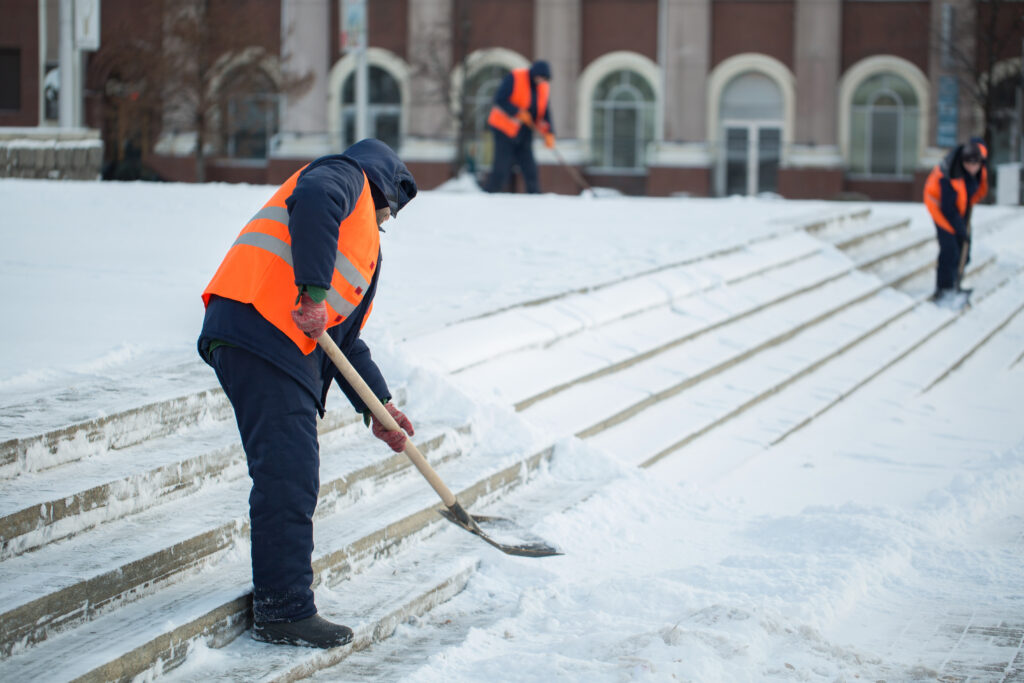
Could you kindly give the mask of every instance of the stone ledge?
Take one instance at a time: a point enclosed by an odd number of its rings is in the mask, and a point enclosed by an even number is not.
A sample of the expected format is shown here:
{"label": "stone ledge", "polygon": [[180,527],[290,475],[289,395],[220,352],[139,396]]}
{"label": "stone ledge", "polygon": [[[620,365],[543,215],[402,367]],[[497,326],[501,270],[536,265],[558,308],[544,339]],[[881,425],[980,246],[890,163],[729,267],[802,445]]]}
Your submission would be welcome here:
{"label": "stone ledge", "polygon": [[0,177],[93,180],[100,178],[103,157],[103,144],[98,131],[89,129],[4,128],[0,128]]}

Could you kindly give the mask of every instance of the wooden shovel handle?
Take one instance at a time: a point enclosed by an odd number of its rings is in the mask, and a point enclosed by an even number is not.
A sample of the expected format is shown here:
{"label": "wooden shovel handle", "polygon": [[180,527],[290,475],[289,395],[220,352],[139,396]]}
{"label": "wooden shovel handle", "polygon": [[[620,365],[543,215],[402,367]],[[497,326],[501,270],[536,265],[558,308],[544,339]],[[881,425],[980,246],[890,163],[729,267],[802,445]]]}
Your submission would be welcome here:
{"label": "wooden shovel handle", "polygon": [[[331,359],[347,382],[356,392],[373,414],[388,430],[397,431],[401,429],[397,423],[342,352],[326,331],[317,340],[319,345]],[[458,504],[455,496],[439,477],[411,440],[407,438],[404,452],[440,497],[445,505],[450,508]]]}

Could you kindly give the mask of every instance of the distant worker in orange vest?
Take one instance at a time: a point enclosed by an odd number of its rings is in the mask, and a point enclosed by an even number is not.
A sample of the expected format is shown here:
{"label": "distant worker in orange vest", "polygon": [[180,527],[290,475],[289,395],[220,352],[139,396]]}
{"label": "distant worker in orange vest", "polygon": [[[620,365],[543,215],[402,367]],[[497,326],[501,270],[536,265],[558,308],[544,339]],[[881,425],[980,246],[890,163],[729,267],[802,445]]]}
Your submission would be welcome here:
{"label": "distant worker in orange vest", "polygon": [[970,291],[960,287],[964,269],[969,260],[971,244],[971,215],[973,206],[987,194],[988,184],[986,164],[988,150],[979,138],[973,138],[970,142],[957,146],[930,173],[924,187],[924,202],[935,223],[939,249],[936,273],[936,289],[932,300],[941,305],[949,304],[958,298],[965,303]]}
{"label": "distant worker in orange vest", "polygon": [[549,96],[550,67],[547,61],[538,60],[528,69],[516,69],[504,77],[495,94],[494,103],[488,118],[488,124],[492,131],[494,151],[492,170],[485,188],[489,192],[499,192],[505,187],[514,166],[518,166],[523,177],[527,193],[540,193],[538,172],[532,148],[534,130],[543,136],[546,147],[553,148],[555,143],[554,131],[550,121]]}
{"label": "distant worker in orange vest", "polygon": [[[197,347],[202,358],[212,366],[234,410],[253,485],[249,496],[254,624],[252,638],[265,642],[328,648],[350,643],[353,630],[318,616],[312,589],[313,518],[319,491],[318,413],[322,418],[330,383],[336,380],[357,412],[370,413],[315,341],[326,330],[405,432],[413,435],[412,423],[390,401],[392,394],[359,333],[370,313],[380,271],[380,236],[382,223],[396,214],[418,193],[414,178],[392,149],[378,140],[366,139],[351,146],[342,154],[318,158],[291,176],[241,230],[202,296],[207,311]],[[406,437],[402,431],[389,431],[373,416],[372,433],[398,452],[404,448]]]}

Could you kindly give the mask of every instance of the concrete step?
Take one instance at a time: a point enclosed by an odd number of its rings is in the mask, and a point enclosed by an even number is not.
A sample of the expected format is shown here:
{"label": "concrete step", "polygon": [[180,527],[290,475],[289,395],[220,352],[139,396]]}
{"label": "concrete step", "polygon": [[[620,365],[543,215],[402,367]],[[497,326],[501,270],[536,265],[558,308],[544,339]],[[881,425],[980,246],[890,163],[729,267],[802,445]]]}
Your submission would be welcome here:
{"label": "concrete step", "polygon": [[[962,343],[961,335],[999,337],[986,334],[1002,325],[1024,336],[1024,317],[1019,314],[982,323],[980,333],[973,318],[974,309],[959,313],[935,306],[921,297],[909,313],[887,324],[876,333],[806,376],[792,383],[736,418],[690,442],[670,466],[674,471],[687,473],[704,481],[713,481],[811,425],[840,403],[856,402],[870,412],[878,410],[878,406],[904,403],[922,390],[932,378],[962,364],[971,345]],[[1014,301],[997,299],[1015,291],[1005,280],[979,292],[979,308],[1004,311],[1017,309]],[[1010,363],[1014,344],[1011,338],[990,362]]]}
{"label": "concrete step", "polygon": [[[174,402],[199,407],[198,411],[189,414],[173,432],[153,413],[149,437],[141,427],[134,430],[132,445],[96,453],[88,457],[70,461],[58,467],[26,472],[0,484],[4,494],[0,501],[0,560],[82,532],[94,527],[190,494],[206,483],[247,476],[245,457],[240,445],[233,414],[219,421],[203,410],[203,394],[188,401],[184,398]],[[318,423],[318,432],[322,435],[355,423],[360,418],[354,411],[342,408],[327,413]],[[395,391],[397,405],[404,403],[404,390]]]}
{"label": "concrete step", "polygon": [[108,452],[129,447],[150,439],[157,438],[208,419],[224,421],[232,416],[230,405],[221,390],[211,390],[153,403],[123,412],[66,426],[33,436],[10,439],[0,444],[0,478],[9,478],[23,473],[40,471]]}
{"label": "concrete step", "polygon": [[518,350],[545,346],[558,339],[661,306],[724,284],[736,283],[797,261],[821,250],[822,243],[801,232],[790,232],[771,239],[761,240],[696,263],[690,263],[560,297],[504,310],[497,313],[460,322],[405,342],[402,348],[418,360],[446,372],[456,372]]}
{"label": "concrete step", "polygon": [[1021,286],[1024,282],[1024,277],[1017,276],[986,296],[986,292],[975,292],[970,307],[960,314],[960,324],[953,328],[957,338],[956,347],[946,354],[947,363],[935,367],[920,393],[929,392],[982,348],[1024,310],[1024,297],[1020,296]]}
{"label": "concrete step", "polygon": [[911,222],[907,226],[861,242],[844,252],[856,263],[857,267],[866,270],[878,270],[885,262],[904,257],[923,247],[935,245],[934,229],[926,230],[922,222]]}
{"label": "concrete step", "polygon": [[[140,407],[164,403],[217,388],[217,382],[210,369],[193,349],[181,349],[158,357],[148,354],[139,359],[125,358],[119,355],[115,363],[84,375],[73,374],[55,382],[44,374],[37,383],[22,382],[0,393],[0,444],[55,431],[71,425],[83,424],[134,411]],[[154,377],[159,377],[160,382],[153,382]],[[0,467],[0,477],[6,476]]]}
{"label": "concrete step", "polygon": [[891,215],[871,215],[859,220],[846,221],[833,223],[830,227],[813,233],[815,237],[827,242],[840,249],[846,251],[869,239],[905,228],[909,225],[910,219],[901,213]]}
{"label": "concrete step", "polygon": [[[945,342],[957,350],[946,354],[927,370],[913,361],[914,355],[948,338],[947,328],[974,327],[973,308],[958,312],[937,307],[928,300],[929,292],[913,298],[917,303],[913,311],[843,356],[842,363],[834,363],[808,380],[804,398],[789,396],[779,403],[791,406],[813,402],[813,409],[801,409],[802,419],[795,419],[790,407],[790,417],[784,420],[763,420],[765,424],[773,422],[775,426],[766,433],[770,435],[763,445],[768,446],[781,442],[866,386],[879,381],[887,374],[894,375],[897,365],[916,366],[925,374],[943,373],[964,362],[971,344],[962,349],[960,343]],[[1021,268],[991,267],[985,273],[992,276],[979,280],[974,297],[975,307],[982,306],[988,309],[994,304],[984,302],[1000,293],[1020,274]],[[993,323],[983,324],[979,328],[981,337],[991,336],[998,327],[1012,320],[997,320]],[[905,378],[898,383],[903,387],[920,386],[918,381]],[[888,399],[899,403],[897,387],[893,384]],[[995,305],[1005,307],[1008,303],[996,300]]]}
{"label": "concrete step", "polygon": [[[377,667],[381,662],[381,648],[390,646],[381,640],[394,629],[394,621],[374,632],[373,648],[364,650],[359,626],[350,623],[356,630],[355,645],[324,653],[299,648],[273,647],[255,643],[245,633],[220,649],[212,650],[201,644],[194,647],[182,666],[166,674],[167,681],[235,681],[239,680],[288,681],[310,678],[326,681],[351,680],[394,680],[393,670],[381,679]],[[426,594],[434,582],[420,579],[408,568],[434,564],[440,567],[458,557],[467,563],[483,562],[532,563],[559,562],[556,558],[540,560],[494,555],[495,551],[464,532],[445,524],[439,533],[419,541],[410,550],[376,562],[365,574],[358,574],[352,580],[318,590],[318,606],[330,616],[336,616],[343,622],[361,622],[361,613],[374,614],[373,608],[363,608],[358,596],[360,592],[377,593],[376,581],[383,581],[385,594],[393,585]],[[519,488],[489,505],[474,506],[478,513],[507,516],[529,531],[545,525],[550,516],[563,511],[592,495],[616,476],[616,472],[597,468],[571,478],[540,475],[528,485]],[[413,662],[418,653],[404,648],[397,656]],[[501,616],[485,613],[478,616],[485,622]],[[572,452],[562,452],[556,457],[571,459]],[[507,607],[514,611],[517,605],[513,599]]]}
{"label": "concrete step", "polygon": [[[722,287],[685,297],[675,303],[622,319],[571,337],[564,337],[543,346],[514,352],[485,361],[456,373],[466,386],[486,387],[491,394],[512,403],[521,410],[580,383],[626,368],[727,323],[735,323],[741,318],[793,296],[816,284],[823,284],[850,269],[845,261],[825,253],[819,253],[748,279],[732,287]],[[868,258],[869,262],[889,262],[892,266],[884,275],[883,284],[893,284],[926,267],[932,267],[933,257],[919,257],[893,264],[895,257],[903,254],[908,240],[902,239],[881,246]],[[788,291],[778,285],[788,278],[794,290]],[[608,347],[616,348],[617,355],[608,357]],[[908,221],[896,221],[902,231]]]}
{"label": "concrete step", "polygon": [[813,234],[817,234],[822,231],[830,230],[848,223],[864,221],[872,215],[872,206],[864,204],[850,204],[845,206],[840,205],[817,209],[787,219],[785,223],[794,225]]}
{"label": "concrete step", "polygon": [[875,278],[854,272],[772,307],[759,309],[756,313],[697,337],[668,351],[616,373],[573,385],[566,390],[530,406],[521,413],[542,428],[561,434],[573,434],[585,438],[637,414],[675,394],[706,381],[765,348],[781,343],[798,332],[840,311],[845,307],[876,294],[882,287]]}
{"label": "concrete step", "polygon": [[849,262],[834,250],[812,254],[787,266],[746,279],[736,284],[720,286],[657,308],[611,322],[582,334],[561,338],[545,346],[512,352],[457,373],[454,377],[465,386],[487,386],[496,396],[522,410],[579,382],[626,368],[718,327],[736,321],[761,309],[809,291],[849,272]]}
{"label": "concrete step", "polygon": [[[97,613],[147,594],[209,564],[247,539],[249,478],[241,477],[214,483],[209,481],[191,495],[158,505],[113,524],[109,524],[0,562],[0,605],[0,655],[47,638],[51,633],[92,619]],[[413,473],[403,453],[382,457],[378,443],[359,426],[330,434],[322,442],[321,486],[317,517],[332,514],[357,503],[366,492]],[[425,455],[436,465],[460,456],[458,435],[449,429],[422,425],[425,440],[420,442]],[[159,536],[142,537],[139,532],[159,530]]]}
{"label": "concrete step", "polygon": [[318,611],[327,618],[351,626],[356,634],[352,645],[327,651],[255,643],[244,633],[251,625],[248,566],[244,561],[220,564],[202,575],[179,583],[97,618],[84,628],[60,634],[32,649],[0,662],[0,678],[9,681],[65,681],[98,682],[120,680],[257,680],[258,672],[270,666],[297,673],[327,666],[390,635],[398,625],[460,592],[476,568],[479,558],[471,553],[473,538],[449,524],[440,534],[445,543],[418,546],[403,554],[401,565],[384,557],[364,572],[317,591]]}
{"label": "concrete step", "polygon": [[[239,534],[231,547],[211,558],[204,566],[164,584],[156,591],[95,610],[90,621],[64,633],[48,633],[46,639],[31,646],[29,636],[14,645],[12,655],[0,663],[0,680],[17,680],[24,672],[45,670],[47,660],[62,671],[87,670],[88,675],[102,681],[112,671],[129,678],[157,667],[175,665],[188,643],[202,637],[223,645],[245,629],[249,612],[249,563],[246,534]],[[340,509],[328,505],[316,525],[314,564],[317,585],[331,586],[376,565],[381,559],[408,549],[439,530],[452,526],[437,514],[436,494],[417,475],[367,487],[375,493],[357,497],[352,504]],[[435,463],[439,475],[446,480],[464,506],[485,505],[528,481],[552,457],[550,447],[533,454],[508,454],[482,447],[475,457]],[[146,629],[111,638],[112,633],[140,625],[122,617],[138,603],[153,622]],[[161,533],[160,544],[168,543],[167,535]],[[141,528],[155,528],[148,521]],[[173,620],[159,615],[174,615]],[[325,454],[325,462],[334,456]]]}
{"label": "concrete step", "polygon": [[[913,308],[914,304],[907,296],[885,289],[851,305],[845,306],[834,315],[805,327],[779,344],[766,347],[723,370],[713,381],[697,384],[646,410],[594,433],[589,442],[637,465],[648,466],[677,451],[701,435],[721,426],[767,398],[859,344]],[[641,449],[637,444],[636,434],[646,435]]]}

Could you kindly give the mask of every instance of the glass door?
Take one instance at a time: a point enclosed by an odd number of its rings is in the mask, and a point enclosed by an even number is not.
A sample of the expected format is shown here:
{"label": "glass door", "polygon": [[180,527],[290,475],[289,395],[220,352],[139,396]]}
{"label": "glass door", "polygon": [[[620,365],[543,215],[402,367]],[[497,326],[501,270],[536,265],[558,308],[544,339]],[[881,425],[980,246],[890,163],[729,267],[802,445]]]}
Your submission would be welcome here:
{"label": "glass door", "polygon": [[764,125],[758,122],[728,122],[724,128],[724,147],[721,167],[720,186],[725,195],[755,195],[762,192],[777,192],[778,184],[778,173],[781,156],[781,127],[774,125]]}
{"label": "glass door", "polygon": [[750,161],[750,129],[746,127],[728,127],[726,131],[725,166],[725,196],[748,194],[749,183],[748,181]]}
{"label": "glass door", "polygon": [[778,187],[778,173],[781,155],[781,129],[777,127],[758,127],[757,132],[757,155],[756,178],[754,185],[758,193],[765,192],[777,193]]}

